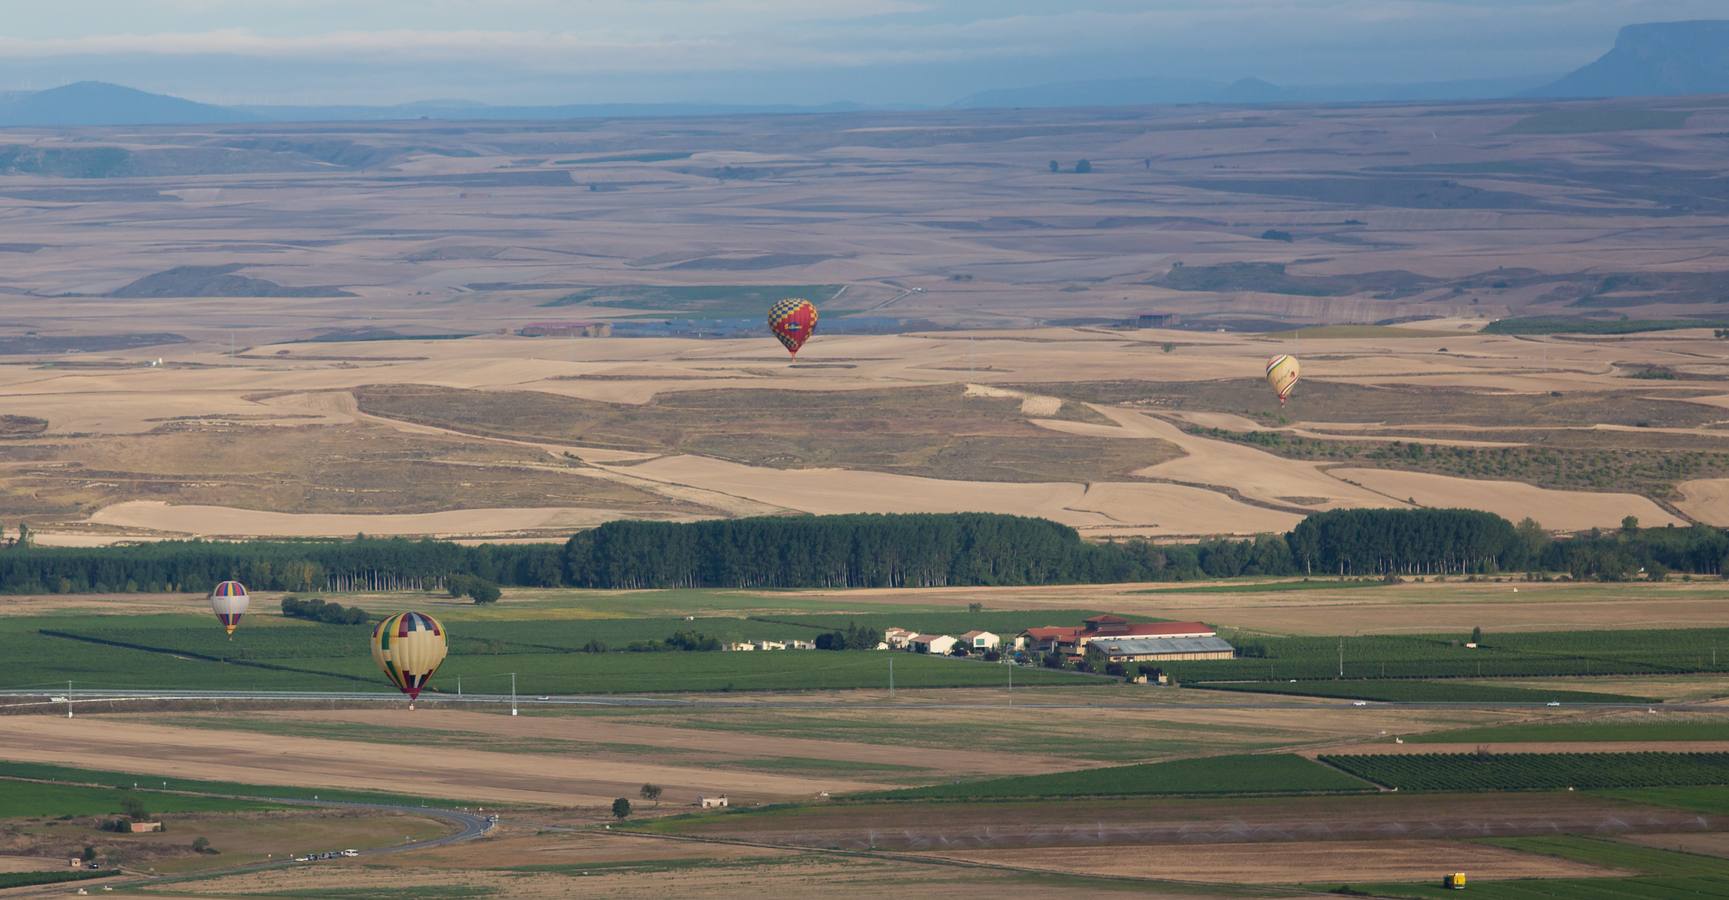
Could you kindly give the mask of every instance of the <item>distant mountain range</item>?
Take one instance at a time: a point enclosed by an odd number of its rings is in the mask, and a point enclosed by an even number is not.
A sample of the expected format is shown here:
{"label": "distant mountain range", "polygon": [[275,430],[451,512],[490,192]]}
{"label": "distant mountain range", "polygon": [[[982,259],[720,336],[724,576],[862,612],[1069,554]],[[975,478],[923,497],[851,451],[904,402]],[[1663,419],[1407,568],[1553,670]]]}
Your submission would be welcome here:
{"label": "distant mountain range", "polygon": [[1395,84],[1358,84],[1281,86],[1253,77],[1229,83],[1183,79],[1143,78],[1069,82],[986,91],[964,98],[954,106],[968,108],[1152,105],[1186,103],[1250,104],[1320,102],[1375,102],[1501,98],[1536,89],[1552,80],[1552,76]]}
{"label": "distant mountain range", "polygon": [[456,100],[432,101],[386,106],[217,106],[102,82],[86,81],[37,92],[0,92],[0,127],[51,127],[108,125],[207,124],[247,122],[364,121],[431,119],[502,120],[839,112],[863,109],[857,104],[835,103],[818,106],[762,105],[713,105],[682,103],[646,104],[584,104],[545,106],[495,106]]}
{"label": "distant mountain range", "polygon": [[1662,96],[1729,93],[1729,20],[1699,20],[1631,25],[1621,29],[1613,48],[1595,61],[1560,78],[1546,77],[1485,79],[1402,84],[1356,84],[1281,86],[1253,77],[1230,83],[1188,79],[1145,78],[1057,83],[982,92],[959,101],[955,106],[971,108],[1006,107],[1149,105],[1176,103],[1248,104],[1306,102],[1383,102],[1484,99],[1512,97],[1595,97]]}
{"label": "distant mountain range", "polygon": [[1546,97],[1659,96],[1729,93],[1729,20],[1701,20],[1693,21],[1631,25],[1620,30],[1613,48],[1595,61],[1527,95]]}
{"label": "distant mountain range", "polygon": [[32,126],[63,127],[67,126],[217,123],[249,121],[254,117],[245,112],[101,82],[86,81],[37,92],[13,92],[0,96],[0,126]]}
{"label": "distant mountain range", "polygon": [[[1632,25],[1622,28],[1612,49],[1593,62],[1562,77],[1499,78],[1403,84],[1370,83],[1331,85],[1283,86],[1252,77],[1230,82],[1158,77],[1054,83],[979,92],[953,104],[961,108],[1104,106],[1212,103],[1243,105],[1274,103],[1433,101],[1525,97],[1613,97],[1729,93],[1729,20],[1704,20]],[[269,121],[485,120],[544,119],[845,112],[868,108],[851,102],[812,106],[674,103],[494,106],[455,99],[386,106],[217,106],[89,80],[38,92],[0,92],[0,127],[235,123]]]}

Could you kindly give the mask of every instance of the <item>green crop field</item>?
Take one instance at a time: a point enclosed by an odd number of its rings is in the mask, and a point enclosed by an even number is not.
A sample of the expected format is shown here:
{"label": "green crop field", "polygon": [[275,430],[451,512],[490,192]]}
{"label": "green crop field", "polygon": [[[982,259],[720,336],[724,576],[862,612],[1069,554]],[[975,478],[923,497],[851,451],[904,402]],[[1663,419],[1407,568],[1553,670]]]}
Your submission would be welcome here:
{"label": "green crop field", "polygon": [[[1617,900],[1624,898],[1729,897],[1729,860],[1697,854],[1646,847],[1607,839],[1566,835],[1483,839],[1481,843],[1517,851],[1556,857],[1585,864],[1642,873],[1635,877],[1518,879],[1470,882],[1466,895],[1501,900]],[[1362,895],[1407,898],[1458,897],[1458,892],[1441,888],[1438,877],[1433,884],[1357,884],[1348,886]],[[1316,888],[1329,889],[1334,885],[1316,884]]]}
{"label": "green crop field", "polygon": [[1403,679],[1321,680],[1286,682],[1208,682],[1187,684],[1191,688],[1334,698],[1386,702],[1502,703],[1627,703],[1648,702],[1646,698],[1615,694],[1502,686],[1459,681],[1427,681]]}
{"label": "green crop field", "polygon": [[1477,727],[1415,735],[1407,738],[1410,743],[1563,742],[1665,741],[1729,741],[1729,720],[1707,719],[1691,719],[1679,721],[1648,721],[1644,719],[1622,719],[1613,721],[1529,723]]}
{"label": "green crop field", "polygon": [[859,799],[954,800],[978,800],[1092,796],[1261,794],[1340,792],[1365,792],[1373,789],[1365,782],[1294,754],[1233,755],[1028,776],[1019,776],[856,795]]}
{"label": "green crop field", "polygon": [[[502,619],[463,621],[451,626],[450,653],[431,690],[454,693],[460,677],[467,691],[495,693],[508,689],[508,673],[516,673],[521,694],[548,693],[837,689],[889,686],[889,654],[815,651],[755,652],[621,652],[634,642],[659,642],[680,631],[693,631],[725,641],[810,639],[855,623],[954,632],[975,626],[1012,634],[1031,624],[1080,621],[1090,610],[948,612],[699,617]],[[369,657],[369,627],[320,624],[263,613],[252,616],[230,641],[213,621],[199,616],[59,616],[0,621],[0,688],[56,688],[70,679],[78,689],[116,688],[391,691]],[[896,685],[907,689],[1006,685],[1008,670],[974,661],[939,659],[895,653]],[[1028,669],[1014,675],[1017,685],[1101,683],[1077,674]],[[594,641],[613,652],[583,652]]]}
{"label": "green crop field", "polygon": [[62,883],[107,877],[116,873],[98,871],[97,872],[63,870],[31,872],[0,872],[0,890],[22,887]]}
{"label": "green crop field", "polygon": [[[1381,635],[1343,637],[1343,676],[1347,678],[1521,677],[1626,674],[1665,674],[1729,671],[1729,629],[1654,629],[1648,630],[1496,633],[1485,636],[1480,648],[1465,648],[1471,634]],[[1168,663],[1165,670],[1183,682],[1252,679],[1332,679],[1340,676],[1340,638],[1319,636],[1271,637],[1223,633],[1245,655],[1233,660]]]}
{"label": "green crop field", "polygon": [[1729,815],[1729,787],[1717,786],[1683,786],[1679,787],[1658,787],[1595,791],[1598,795],[1633,803],[1687,810],[1712,815]]}
{"label": "green crop field", "polygon": [[[107,786],[128,792],[136,785],[155,789],[159,797],[164,790],[216,795],[220,798],[231,797],[254,798],[265,800],[312,800],[416,806],[451,807],[474,805],[474,800],[442,799],[376,792],[296,787],[178,778],[114,771],[94,770],[48,764],[0,761],[0,778],[43,780],[81,786],[94,785]],[[157,810],[153,799],[146,802],[150,809]],[[7,782],[8,791],[18,782]],[[203,798],[181,797],[189,801]]]}
{"label": "green crop field", "polygon": [[1321,761],[1375,783],[1399,789],[1433,791],[1532,790],[1652,787],[1729,784],[1729,753],[1534,753],[1530,754],[1394,754],[1321,756]]}
{"label": "green crop field", "polygon": [[119,814],[124,798],[135,795],[151,813],[220,812],[269,808],[264,804],[248,801],[104,787],[90,787],[0,779],[0,818],[77,816]]}

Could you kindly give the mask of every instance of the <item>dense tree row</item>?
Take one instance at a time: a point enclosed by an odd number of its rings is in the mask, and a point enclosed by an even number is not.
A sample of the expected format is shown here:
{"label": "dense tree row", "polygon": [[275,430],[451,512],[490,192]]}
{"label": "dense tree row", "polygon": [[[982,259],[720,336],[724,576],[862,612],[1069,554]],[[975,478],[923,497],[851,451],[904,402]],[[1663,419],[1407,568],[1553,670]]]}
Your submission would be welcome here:
{"label": "dense tree row", "polygon": [[280,602],[281,611],[285,616],[312,620],[332,624],[343,624],[350,625],[365,624],[371,621],[371,615],[367,611],[357,606],[345,607],[338,603],[328,602],[318,598],[303,600],[288,594]]}
{"label": "dense tree row", "polygon": [[1443,574],[1493,571],[1518,567],[1525,563],[1524,548],[1513,525],[1495,514],[1475,510],[1449,509],[1438,510],[1346,509],[1313,514],[1299,523],[1287,537],[1293,560],[1304,573],[1348,574]]}
{"label": "dense tree row", "polygon": [[1565,572],[1576,578],[1619,580],[1639,577],[1660,578],[1671,572],[1705,575],[1720,575],[1729,570],[1729,533],[1710,526],[1639,528],[1636,520],[1629,517],[1619,531],[1605,533],[1594,531],[1568,539],[1547,542],[1540,550],[1540,569]]}
{"label": "dense tree row", "polygon": [[360,538],[342,541],[164,542],[135,546],[96,548],[58,548],[22,545],[0,551],[0,593],[71,593],[133,591],[160,592],[205,592],[224,579],[237,579],[256,590],[341,592],[444,589],[450,576],[460,572],[489,582],[529,586],[557,586],[562,580],[558,547],[546,545],[486,545],[471,547],[447,542]]}
{"label": "dense tree row", "polygon": [[1136,540],[1089,544],[1071,528],[1047,520],[990,514],[861,515],[753,518],[695,523],[619,522],[578,534],[563,545],[487,545],[472,547],[437,541],[378,540],[221,543],[192,541],[109,548],[46,548],[22,545],[0,550],[0,593],[55,593],[126,591],[202,592],[230,577],[259,590],[339,592],[353,590],[439,590],[494,600],[497,587],[692,588],[912,587],[1170,581],[1250,575],[1424,575],[1536,570],[1561,571],[1582,578],[1622,578],[1670,572],[1721,575],[1729,558],[1729,534],[1711,527],[1641,529],[1630,519],[1620,531],[1552,540],[1530,519],[1517,525],[1478,510],[1331,510],[1307,517],[1288,534],[1175,545]]}

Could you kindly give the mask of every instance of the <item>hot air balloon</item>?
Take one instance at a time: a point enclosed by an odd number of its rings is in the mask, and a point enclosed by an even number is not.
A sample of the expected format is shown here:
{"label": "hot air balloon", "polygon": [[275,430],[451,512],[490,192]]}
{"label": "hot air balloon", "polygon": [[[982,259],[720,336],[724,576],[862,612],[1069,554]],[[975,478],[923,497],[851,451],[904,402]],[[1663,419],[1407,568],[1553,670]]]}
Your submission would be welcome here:
{"label": "hot air balloon", "polygon": [[1300,376],[1300,366],[1296,357],[1286,354],[1279,354],[1269,360],[1266,369],[1266,380],[1275,391],[1282,407],[1285,403]]}
{"label": "hot air balloon", "polygon": [[391,681],[411,699],[410,708],[447,654],[446,631],[436,619],[423,613],[403,612],[386,618],[375,626],[371,636],[371,651],[375,662]]}
{"label": "hot air balloon", "polygon": [[770,310],[767,321],[769,328],[794,357],[805,342],[815,331],[818,320],[818,312],[813,304],[801,298],[789,298],[776,303]]}
{"label": "hot air balloon", "polygon": [[245,586],[237,581],[230,580],[219,583],[209,594],[209,602],[212,610],[226,630],[230,640],[243,615],[248,610],[250,599]]}

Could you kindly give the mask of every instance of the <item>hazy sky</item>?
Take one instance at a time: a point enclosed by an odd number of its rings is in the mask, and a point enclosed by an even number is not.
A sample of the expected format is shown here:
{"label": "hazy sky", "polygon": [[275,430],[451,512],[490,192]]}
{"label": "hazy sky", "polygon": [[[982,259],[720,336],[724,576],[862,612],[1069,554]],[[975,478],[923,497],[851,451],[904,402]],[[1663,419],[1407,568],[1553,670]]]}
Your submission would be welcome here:
{"label": "hazy sky", "polygon": [[390,103],[450,97],[497,103],[675,102],[812,103],[845,100],[883,104],[946,104],[977,90],[1066,80],[1158,76],[1228,80],[1254,75],[1282,84],[1419,81],[1564,73],[1607,50],[1619,26],[1635,22],[1729,17],[1725,0],[801,0],[60,0],[32,3],[8,0],[0,25],[0,88],[45,87],[76,80],[107,80],[218,103]]}

